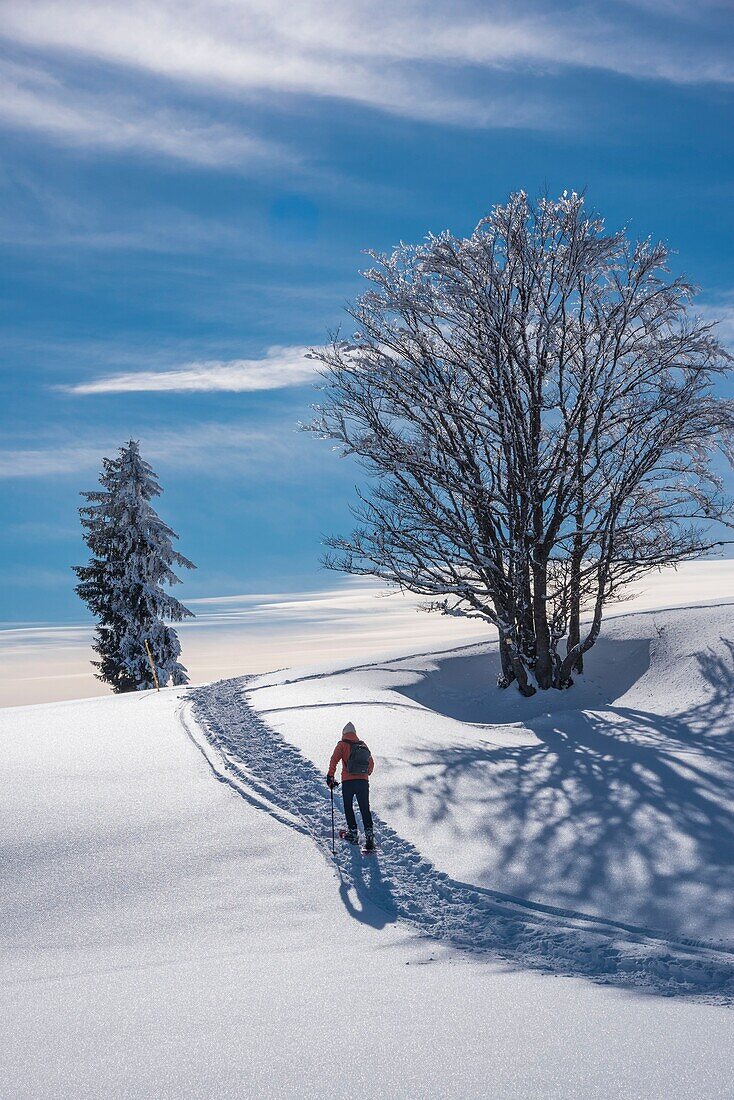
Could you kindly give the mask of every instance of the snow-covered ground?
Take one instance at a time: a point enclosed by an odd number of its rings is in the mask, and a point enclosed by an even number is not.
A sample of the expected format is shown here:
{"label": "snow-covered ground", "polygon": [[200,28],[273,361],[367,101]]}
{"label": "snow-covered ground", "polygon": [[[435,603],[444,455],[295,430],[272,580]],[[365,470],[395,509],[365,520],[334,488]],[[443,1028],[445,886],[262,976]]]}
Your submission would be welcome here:
{"label": "snow-covered ground", "polygon": [[496,688],[497,656],[495,643],[371,664],[331,673],[291,670],[251,681],[248,697],[261,716],[324,771],[331,745],[347,719],[353,720],[380,762],[374,785],[380,815],[446,874],[483,887],[688,936],[734,940],[734,639],[734,605],[627,614],[608,621],[603,637],[587,657],[586,673],[568,693],[538,693],[530,700]]}
{"label": "snow-covered ground", "polygon": [[[622,616],[611,623],[573,692],[527,700],[495,690],[492,646],[376,662],[346,671],[304,668],[195,690],[0,710],[3,767],[0,797],[2,987],[1,1094],[16,1097],[410,1097],[717,1098],[731,1095],[734,962],[732,927],[732,606]],[[348,717],[356,723],[378,757],[372,797],[380,819],[381,852],[367,861],[350,849],[328,854],[329,808],[322,779],[332,746]]]}

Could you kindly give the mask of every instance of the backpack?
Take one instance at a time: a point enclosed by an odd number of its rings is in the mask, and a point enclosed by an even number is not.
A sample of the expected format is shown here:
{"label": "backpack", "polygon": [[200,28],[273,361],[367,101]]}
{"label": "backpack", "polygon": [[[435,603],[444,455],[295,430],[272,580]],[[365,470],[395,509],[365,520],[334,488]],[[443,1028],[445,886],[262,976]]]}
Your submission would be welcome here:
{"label": "backpack", "polygon": [[346,771],[351,774],[357,776],[367,776],[369,771],[370,751],[368,747],[362,740],[351,743],[351,748],[348,759],[346,763]]}

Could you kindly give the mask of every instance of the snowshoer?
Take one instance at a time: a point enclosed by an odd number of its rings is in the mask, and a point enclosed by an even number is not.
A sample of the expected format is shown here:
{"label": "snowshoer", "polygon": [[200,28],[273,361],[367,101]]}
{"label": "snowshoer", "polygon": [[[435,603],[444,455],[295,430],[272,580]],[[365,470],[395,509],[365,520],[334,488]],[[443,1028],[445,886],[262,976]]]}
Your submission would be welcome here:
{"label": "snowshoer", "polygon": [[347,722],[342,732],[342,738],[337,744],[331,756],[327,778],[327,785],[332,789],[337,785],[335,777],[336,768],[341,762],[342,770],[341,774],[344,809],[348,830],[345,838],[352,843],[356,843],[358,839],[358,831],[353,802],[356,796],[365,833],[365,851],[371,851],[375,849],[373,825],[369,802],[369,778],[374,768],[374,760],[367,745],[358,738],[355,727],[351,722]]}

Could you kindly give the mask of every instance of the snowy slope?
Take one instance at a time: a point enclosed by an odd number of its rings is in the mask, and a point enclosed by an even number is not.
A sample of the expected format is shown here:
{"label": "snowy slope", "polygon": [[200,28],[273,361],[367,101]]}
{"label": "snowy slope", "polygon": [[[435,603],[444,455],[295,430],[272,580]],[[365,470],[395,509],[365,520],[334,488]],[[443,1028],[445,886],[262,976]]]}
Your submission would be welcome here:
{"label": "snowy slope", "polygon": [[[480,655],[474,650],[342,672],[289,673],[198,689],[190,700],[180,691],[0,711],[3,764],[0,796],[2,1001],[2,1094],[15,1097],[343,1097],[362,1092],[384,1097],[711,1098],[728,1095],[732,1074],[731,1009],[712,1002],[731,1000],[732,954],[682,942],[670,929],[693,918],[680,890],[662,939],[572,912],[558,913],[485,891],[511,892],[528,870],[488,857],[486,784],[492,781],[508,807],[511,784],[494,757],[477,759],[484,778],[458,775],[444,789],[444,810],[437,814],[435,786],[446,764],[419,755],[544,746],[548,721],[539,706],[521,722],[504,695],[499,727],[488,725],[484,706],[496,698],[465,662]],[[589,675],[582,702],[555,714],[551,724],[569,736],[597,714],[635,727],[613,735],[625,745],[645,735],[661,763],[648,782],[663,787],[658,803],[642,830],[651,845],[661,807],[679,782],[675,819],[697,853],[726,862],[716,845],[731,821],[725,796],[729,703],[724,686],[728,609],[714,623],[685,612],[650,625],[619,619],[607,658],[617,662],[614,706]],[[328,805],[320,778],[335,735],[348,716],[359,722],[380,760],[373,791],[382,819],[382,853],[370,864],[343,850],[336,865],[328,854]],[[649,638],[651,668],[639,679],[629,653]],[[618,758],[585,746],[591,775]],[[709,690],[695,651],[715,647],[704,668],[721,690]],[[605,895],[578,884],[564,893],[596,900],[600,911]],[[513,761],[515,789],[539,761]],[[699,864],[706,899],[714,895],[707,864]],[[645,755],[628,765],[634,774],[650,771]],[[472,888],[501,871],[508,883]],[[657,715],[653,730],[643,730],[641,713]],[[627,837],[638,838],[636,816],[630,813]],[[519,812],[505,823],[508,837],[518,828]],[[669,687],[658,687],[659,670],[667,669]]]}
{"label": "snowy slope", "polygon": [[380,761],[372,792],[382,817],[447,875],[478,886],[681,935],[734,942],[734,650],[734,605],[622,615],[608,622],[605,636],[587,658],[587,672],[568,693],[538,693],[530,700],[496,688],[497,656],[494,643],[367,665],[335,673],[292,671],[252,680],[246,696],[264,720],[294,744],[323,772],[333,743],[346,719],[354,721]]}

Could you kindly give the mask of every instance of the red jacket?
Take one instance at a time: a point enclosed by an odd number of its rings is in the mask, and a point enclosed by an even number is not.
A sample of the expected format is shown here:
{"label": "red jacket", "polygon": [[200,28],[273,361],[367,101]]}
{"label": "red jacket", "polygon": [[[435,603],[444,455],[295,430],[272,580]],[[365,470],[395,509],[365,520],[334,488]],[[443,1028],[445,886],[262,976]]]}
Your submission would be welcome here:
{"label": "red jacket", "polygon": [[[367,781],[367,776],[350,774],[345,768],[348,760],[352,745],[361,739],[355,734],[345,733],[335,747],[330,760],[328,775],[334,777],[338,763],[342,764],[341,782],[357,779]],[[368,770],[368,775],[372,774],[374,767],[374,760],[370,754]]]}

